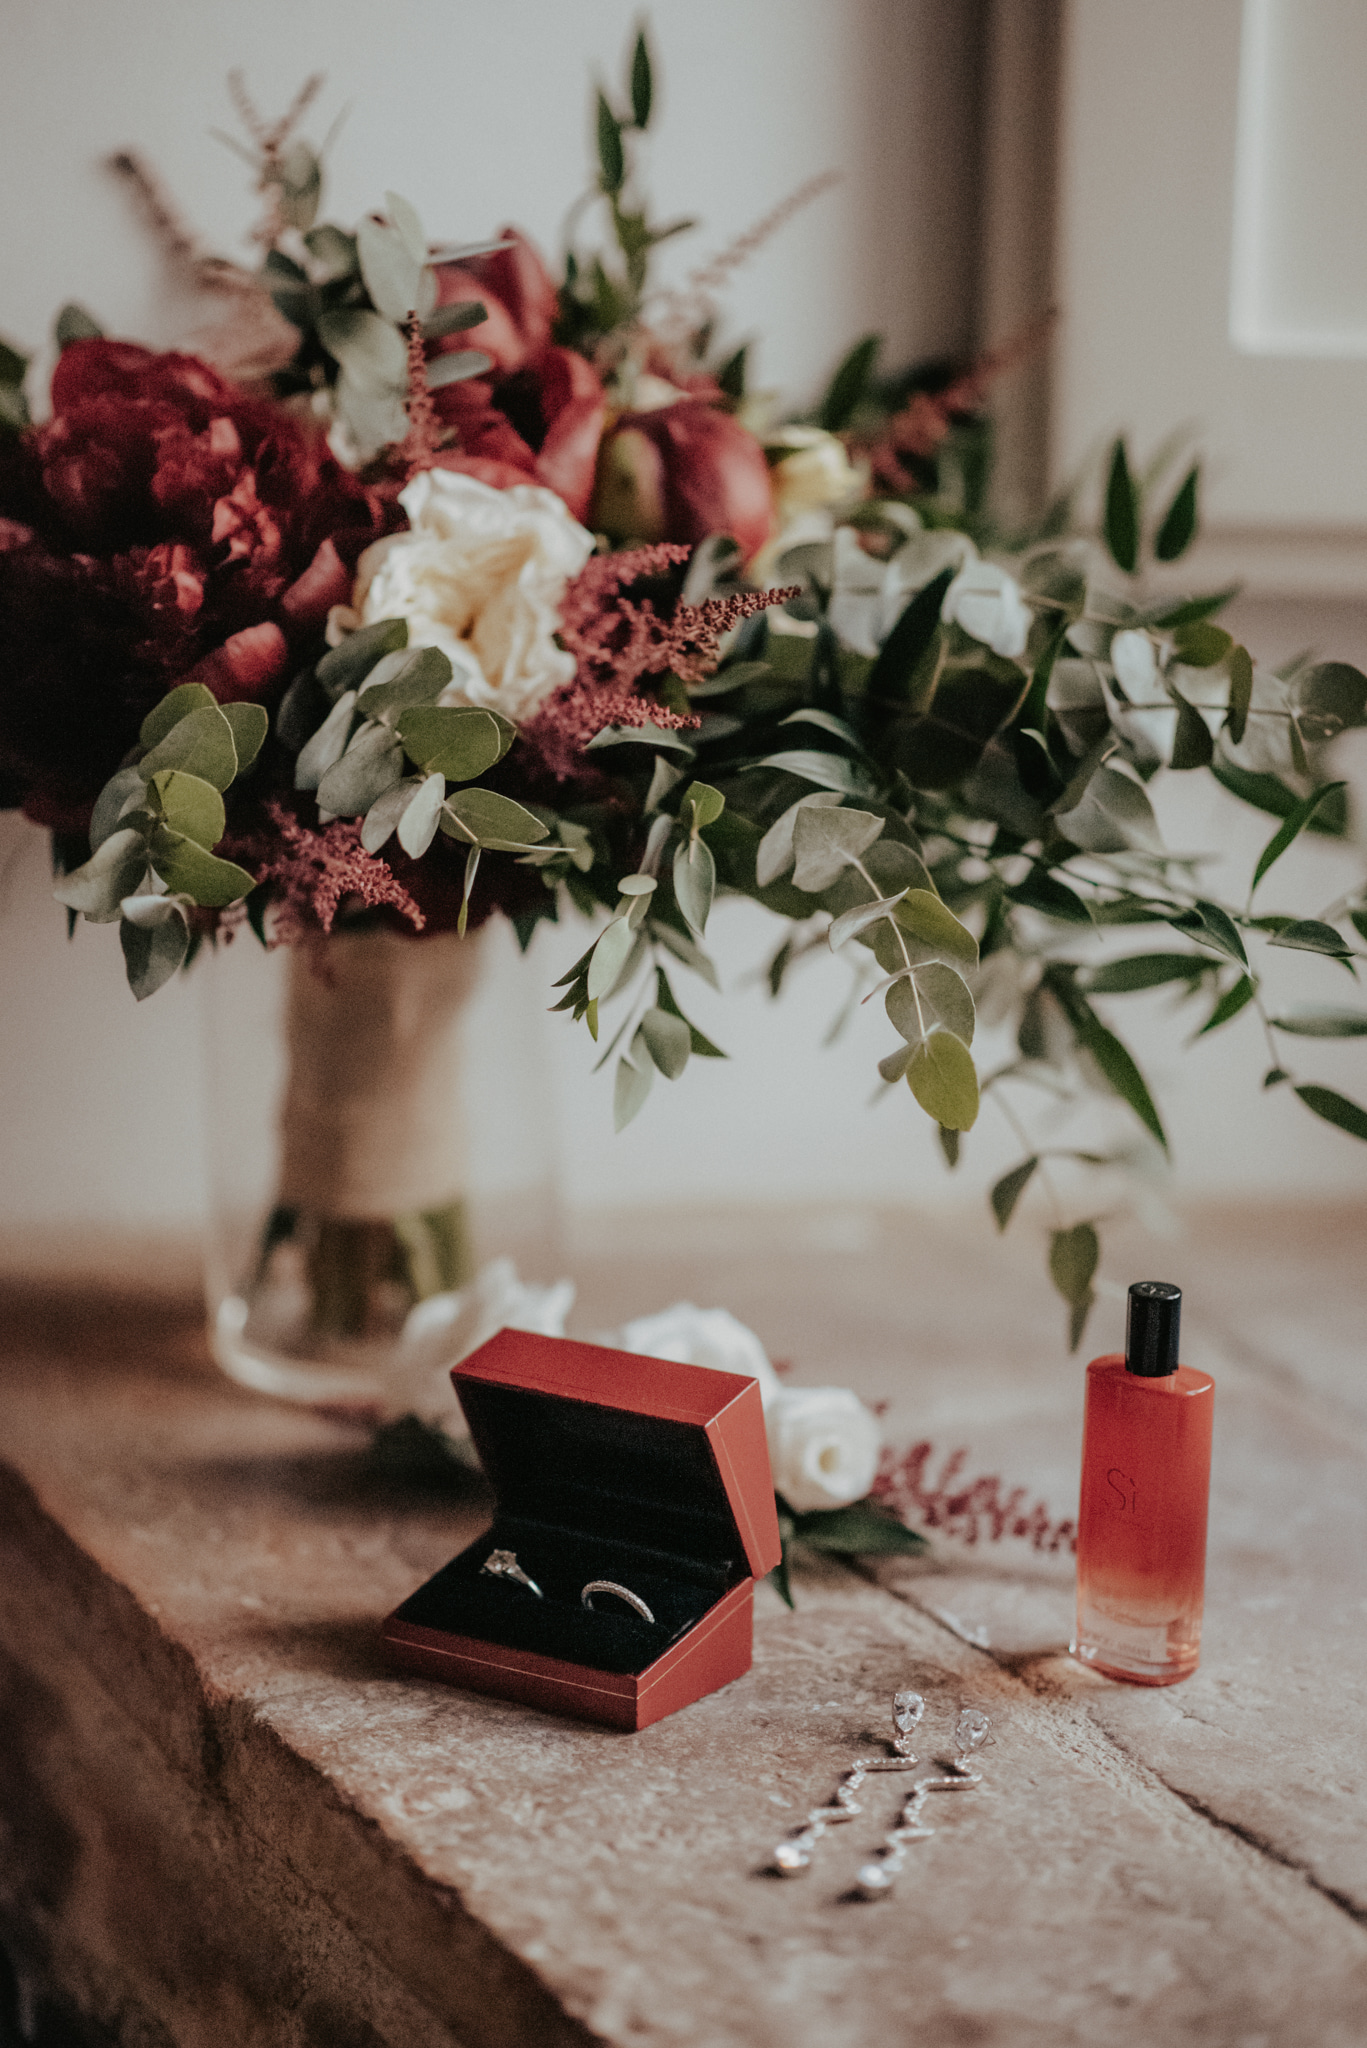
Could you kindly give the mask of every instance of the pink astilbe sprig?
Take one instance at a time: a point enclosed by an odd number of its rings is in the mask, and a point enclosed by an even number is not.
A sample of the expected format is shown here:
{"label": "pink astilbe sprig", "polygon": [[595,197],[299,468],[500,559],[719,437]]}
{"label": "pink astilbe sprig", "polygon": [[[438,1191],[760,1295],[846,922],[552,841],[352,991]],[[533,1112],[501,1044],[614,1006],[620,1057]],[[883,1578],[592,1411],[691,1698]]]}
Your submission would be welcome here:
{"label": "pink astilbe sprig", "polygon": [[407,320],[407,367],[408,389],[406,403],[408,427],[404,440],[394,450],[395,461],[402,467],[406,483],[423,471],[433,467],[438,449],[450,436],[438,417],[428,382],[425,349],[420,316],[412,311]]}
{"label": "pink astilbe sprig", "polygon": [[[797,594],[797,588],[746,592],[693,605],[675,601],[662,613],[654,600],[676,583],[693,550],[682,544],[662,543],[625,552],[594,557],[568,586],[561,608],[560,639],[576,661],[576,676],[550,698],[526,731],[555,773],[564,777],[591,738],[609,726],[654,724],[667,731],[697,728],[697,714],[677,712],[641,693],[640,686],[648,677],[671,675],[686,684],[703,681],[721,662],[721,638],[741,621]],[[650,591],[633,594],[644,583]]]}
{"label": "pink astilbe sprig", "polygon": [[293,943],[330,932],[344,900],[357,896],[367,908],[394,908],[420,932],[427,920],[414,899],[385,863],[366,852],[360,842],[360,821],[335,820],[318,833],[291,815],[275,798],[266,805],[276,836],[275,848],[258,869],[257,883],[272,883],[280,890],[272,943]]}
{"label": "pink astilbe sprig", "polygon": [[929,1441],[920,1441],[901,1453],[884,1452],[873,1490],[874,1496],[894,1509],[900,1518],[939,1531],[968,1545],[1010,1537],[1028,1540],[1036,1550],[1050,1554],[1076,1551],[1076,1527],[1071,1519],[1054,1520],[1044,1501],[1029,1502],[1029,1490],[1021,1485],[1008,1489],[999,1475],[986,1475],[967,1480],[962,1477],[969,1453],[961,1447],[946,1457],[935,1480],[929,1470],[937,1452]]}

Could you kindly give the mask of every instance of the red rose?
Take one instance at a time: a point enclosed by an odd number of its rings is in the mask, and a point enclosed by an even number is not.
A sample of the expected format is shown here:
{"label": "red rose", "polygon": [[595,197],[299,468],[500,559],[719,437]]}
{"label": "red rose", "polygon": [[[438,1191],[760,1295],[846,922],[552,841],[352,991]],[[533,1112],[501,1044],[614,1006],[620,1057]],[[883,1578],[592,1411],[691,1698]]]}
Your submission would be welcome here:
{"label": "red rose", "polygon": [[441,387],[433,396],[440,417],[457,431],[459,448],[439,460],[502,489],[519,482],[539,483],[561,495],[576,518],[586,518],[593,489],[598,450],[606,415],[601,382],[587,359],[550,343],[558,302],[555,284],[533,245],[515,229],[502,231],[512,246],[478,258],[436,266],[439,304],[479,301],[487,317],[478,327],[443,338],[433,345],[437,355],[474,346],[493,359],[490,376]]}
{"label": "red rose", "polygon": [[602,445],[590,524],[618,539],[696,544],[714,532],[731,535],[748,561],[769,537],[774,513],[768,463],[757,439],[729,414],[697,398],[685,398],[653,410],[623,415]]}
{"label": "red rose", "polygon": [[500,488],[516,482],[535,482],[557,492],[580,521],[586,519],[593,491],[598,451],[606,415],[603,391],[596,373],[586,359],[565,348],[546,346],[520,369],[495,383],[481,378],[441,387],[433,396],[440,417],[458,431],[459,451],[440,458],[444,466],[467,470]]}
{"label": "red rose", "polygon": [[442,339],[434,345],[438,353],[476,346],[492,358],[496,377],[518,370],[549,344],[559,301],[555,284],[533,245],[517,229],[503,229],[501,238],[513,246],[480,257],[435,265],[439,305],[476,301],[483,303],[487,316],[476,332],[468,330]]}

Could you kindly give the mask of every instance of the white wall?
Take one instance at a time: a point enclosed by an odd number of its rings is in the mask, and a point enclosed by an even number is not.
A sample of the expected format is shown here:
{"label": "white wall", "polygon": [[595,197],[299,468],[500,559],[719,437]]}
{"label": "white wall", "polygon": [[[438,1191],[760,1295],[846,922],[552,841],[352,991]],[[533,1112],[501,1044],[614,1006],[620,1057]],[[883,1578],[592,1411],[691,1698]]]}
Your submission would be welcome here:
{"label": "white wall", "polygon": [[[8,200],[0,332],[33,346],[63,297],[79,296],[116,331],[172,339],[159,266],[98,163],[108,149],[134,142],[155,162],[203,238],[234,254],[253,207],[239,166],[205,131],[231,122],[223,74],[241,64],[264,111],[274,113],[315,65],[330,72],[316,133],[340,103],[353,109],[334,153],[333,208],[349,220],[389,185],[413,197],[433,232],[464,236],[513,219],[549,243],[585,172],[588,72],[618,73],[635,10],[617,0],[393,0],[383,11],[354,1],[10,0],[0,92],[0,175]],[[835,164],[845,181],[767,247],[735,282],[734,332],[762,331],[761,376],[804,398],[852,335],[883,327],[900,355],[963,345],[974,304],[972,146],[974,0],[670,0],[653,11],[663,90],[653,183],[659,211],[702,214],[699,253],[710,252],[814,172]],[[567,1195],[578,1205],[703,1198],[980,1199],[986,1175],[1019,1157],[1019,1144],[988,1112],[968,1148],[972,1178],[948,1181],[929,1127],[902,1096],[866,1110],[880,1033],[870,1006],[846,1044],[824,1052],[819,1041],[845,990],[844,969],[827,959],[805,970],[777,1008],[755,987],[722,1003],[701,989],[692,1008],[733,1059],[694,1067],[676,1088],[660,1081],[639,1123],[614,1140],[606,1074],[588,1083],[592,1047],[560,1017],[546,1020]],[[0,1227],[27,1219],[190,1223],[202,1204],[197,994],[192,979],[137,1009],[123,985],[114,934],[84,927],[70,948],[47,886],[43,837],[16,819],[0,819]],[[1256,1099],[1262,1054],[1246,1033],[1178,1060],[1181,1026],[1118,1011],[1167,1096],[1185,1186],[1367,1186],[1367,1150],[1318,1127],[1294,1104]],[[753,905],[719,912],[715,948],[728,984],[764,959],[777,938]],[[1173,828],[1184,843],[1258,844],[1261,821],[1199,812]],[[583,946],[579,927],[537,941],[547,984]],[[1315,1052],[1314,1071],[1332,1081],[1352,1054]]]}

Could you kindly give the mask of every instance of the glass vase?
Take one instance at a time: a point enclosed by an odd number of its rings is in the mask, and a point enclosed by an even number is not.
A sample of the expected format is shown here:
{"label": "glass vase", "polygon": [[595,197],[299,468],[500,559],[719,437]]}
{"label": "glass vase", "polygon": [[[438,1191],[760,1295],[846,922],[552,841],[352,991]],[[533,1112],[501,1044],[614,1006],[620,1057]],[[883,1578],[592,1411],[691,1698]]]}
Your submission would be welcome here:
{"label": "glass vase", "polygon": [[524,1279],[553,1281],[561,1246],[552,1098],[544,1050],[545,977],[519,951],[508,926],[497,919],[476,934],[410,938],[383,930],[335,934],[315,944],[264,951],[248,933],[218,947],[203,964],[201,987],[205,1046],[209,1199],[206,1287],[211,1346],[226,1374],[261,1393],[375,1416],[401,1413],[415,1371],[431,1364],[464,1290],[493,1259],[511,1259]]}

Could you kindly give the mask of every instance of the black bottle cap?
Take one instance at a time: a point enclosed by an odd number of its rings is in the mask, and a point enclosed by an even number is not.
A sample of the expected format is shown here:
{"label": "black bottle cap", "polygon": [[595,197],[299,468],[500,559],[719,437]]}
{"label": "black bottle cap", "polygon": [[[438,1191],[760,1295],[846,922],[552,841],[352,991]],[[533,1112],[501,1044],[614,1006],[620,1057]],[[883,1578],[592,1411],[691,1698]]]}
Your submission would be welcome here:
{"label": "black bottle cap", "polygon": [[1178,1370],[1181,1305],[1181,1289],[1174,1284],[1160,1281],[1140,1281],[1129,1286],[1125,1361],[1127,1372],[1146,1377],[1168,1376]]}

